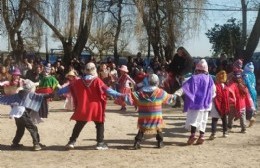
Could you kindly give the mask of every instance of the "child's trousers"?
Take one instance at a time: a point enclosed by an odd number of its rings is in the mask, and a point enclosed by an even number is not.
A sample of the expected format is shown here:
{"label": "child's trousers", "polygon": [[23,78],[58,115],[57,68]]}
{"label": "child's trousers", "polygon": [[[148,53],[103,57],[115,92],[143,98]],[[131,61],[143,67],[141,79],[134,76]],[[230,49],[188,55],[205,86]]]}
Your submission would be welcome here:
{"label": "child's trousers", "polygon": [[25,128],[30,132],[33,142],[34,146],[35,145],[39,144],[40,140],[40,138],[38,132],[37,126],[33,123],[30,117],[30,111],[29,113],[27,109],[20,118],[15,118],[16,125],[17,127],[16,134],[13,140],[13,144],[19,144],[19,143],[22,138],[24,134]]}
{"label": "child's trousers", "polygon": [[[232,129],[233,125],[233,122],[236,116],[236,110],[234,106],[231,106],[230,108],[230,112],[228,116],[228,128],[231,129]],[[245,131],[246,129],[246,112],[244,109],[242,112],[241,110],[240,121],[241,131]]]}
{"label": "child's trousers", "polygon": [[[139,130],[135,138],[135,141],[141,142],[144,135],[144,132],[140,131],[142,130]],[[158,131],[157,130],[156,139],[157,141],[162,142],[163,141],[163,137],[162,132]]]}

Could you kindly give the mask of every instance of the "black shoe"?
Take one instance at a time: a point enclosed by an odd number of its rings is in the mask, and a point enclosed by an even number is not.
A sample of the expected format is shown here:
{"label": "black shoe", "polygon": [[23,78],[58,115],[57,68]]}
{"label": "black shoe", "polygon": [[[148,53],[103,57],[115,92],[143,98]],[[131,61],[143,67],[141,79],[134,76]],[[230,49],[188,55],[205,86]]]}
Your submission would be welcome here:
{"label": "black shoe", "polygon": [[176,104],[171,107],[173,108],[181,108],[181,104]]}
{"label": "black shoe", "polygon": [[134,146],[133,146],[135,150],[141,149],[140,142],[139,141],[135,141]]}
{"label": "black shoe", "polygon": [[12,144],[11,147],[14,148],[20,148],[24,146],[23,144]]}
{"label": "black shoe", "polygon": [[158,149],[159,148],[163,148],[164,146],[164,145],[163,141],[158,141],[157,144]]}

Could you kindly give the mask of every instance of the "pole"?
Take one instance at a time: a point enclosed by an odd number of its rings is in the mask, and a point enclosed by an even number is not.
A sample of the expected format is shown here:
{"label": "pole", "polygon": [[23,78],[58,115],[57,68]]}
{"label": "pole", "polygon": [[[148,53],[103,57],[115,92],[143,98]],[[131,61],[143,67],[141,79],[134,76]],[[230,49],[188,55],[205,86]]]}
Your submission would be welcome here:
{"label": "pole", "polygon": [[148,19],[148,26],[149,24],[148,28],[148,32],[147,30],[148,34],[148,53],[147,58],[148,56],[148,60],[150,63],[150,53],[151,47],[150,49],[151,41],[151,37],[150,39],[151,33],[151,5],[149,5],[149,10],[148,17],[149,21]]}

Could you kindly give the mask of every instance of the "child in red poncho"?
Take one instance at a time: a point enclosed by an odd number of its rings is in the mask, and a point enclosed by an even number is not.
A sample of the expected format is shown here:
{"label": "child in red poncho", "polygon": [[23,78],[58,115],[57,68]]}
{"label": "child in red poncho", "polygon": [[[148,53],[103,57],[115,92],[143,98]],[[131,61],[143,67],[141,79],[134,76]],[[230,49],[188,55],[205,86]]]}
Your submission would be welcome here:
{"label": "child in red poncho", "polygon": [[[120,74],[120,76],[118,80],[118,91],[123,94],[127,94],[130,93],[136,84],[134,80],[128,75],[128,71],[129,73],[127,66],[123,65],[119,68]],[[114,103],[117,104],[121,105],[121,107],[120,111],[126,111],[126,104],[124,100],[124,98],[120,97],[116,99],[115,99]]]}
{"label": "child in red poncho", "polygon": [[227,137],[227,116],[229,112],[229,107],[228,96],[229,92],[228,88],[226,84],[227,76],[226,71],[223,70],[216,74],[216,80],[215,84],[216,88],[216,96],[214,99],[211,112],[210,115],[212,117],[211,130],[211,134],[209,138],[211,140],[215,139],[216,137],[216,131],[218,119],[221,118],[222,121],[223,137]]}
{"label": "child in red poncho", "polygon": [[231,79],[228,85],[229,89],[229,98],[230,112],[228,116],[228,127],[231,132],[231,130],[233,126],[233,123],[234,119],[240,119],[241,133],[246,133],[246,110],[255,110],[254,107],[253,102],[250,95],[248,90],[243,80],[242,75],[242,68],[243,62],[240,60],[238,60],[234,62],[233,66],[232,81]]}

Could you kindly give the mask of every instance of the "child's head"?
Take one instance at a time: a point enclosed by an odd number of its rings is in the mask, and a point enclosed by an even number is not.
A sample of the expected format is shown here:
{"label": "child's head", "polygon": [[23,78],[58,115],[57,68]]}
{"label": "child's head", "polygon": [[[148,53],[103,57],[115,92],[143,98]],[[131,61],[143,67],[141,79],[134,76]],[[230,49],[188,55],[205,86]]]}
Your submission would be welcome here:
{"label": "child's head", "polygon": [[44,75],[46,75],[46,76],[50,74],[51,72],[51,67],[47,66],[45,66],[44,69]]}
{"label": "child's head", "polygon": [[122,65],[119,69],[121,74],[124,74],[129,72],[127,66],[126,65]]}
{"label": "child's head", "polygon": [[74,80],[75,79],[77,75],[76,76],[75,70],[72,70],[68,72],[65,77],[70,81]]}
{"label": "child's head", "polygon": [[21,75],[21,73],[19,69],[17,68],[13,70],[15,71],[12,72],[12,76],[13,80],[19,79]]}
{"label": "child's head", "polygon": [[216,82],[219,83],[225,83],[227,80],[227,75],[226,71],[222,70],[216,74]]}
{"label": "child's head", "polygon": [[197,74],[206,73],[207,75],[208,71],[208,65],[205,59],[201,59],[197,64],[195,70],[195,74]]}
{"label": "child's head", "polygon": [[241,59],[236,60],[233,64],[233,72],[240,71],[242,70],[243,62]]}
{"label": "child's head", "polygon": [[159,77],[155,74],[150,74],[148,77],[148,82],[150,86],[158,86],[159,84]]}
{"label": "child's head", "polygon": [[254,73],[254,66],[252,62],[250,62],[246,64],[244,68],[245,73],[246,72],[250,72]]}
{"label": "child's head", "polygon": [[85,74],[87,75],[98,76],[97,71],[96,65],[92,62],[90,62],[86,64],[84,70]]}
{"label": "child's head", "polygon": [[34,92],[35,90],[35,85],[31,80],[27,79],[25,81],[24,79],[23,86],[23,90],[27,91],[28,92]]}
{"label": "child's head", "polygon": [[233,79],[236,84],[237,82],[237,84],[239,91],[240,95],[243,97],[245,97],[248,91],[247,92],[247,88],[245,84],[244,83],[242,76],[242,69],[241,71],[237,71],[232,74],[234,74]]}

